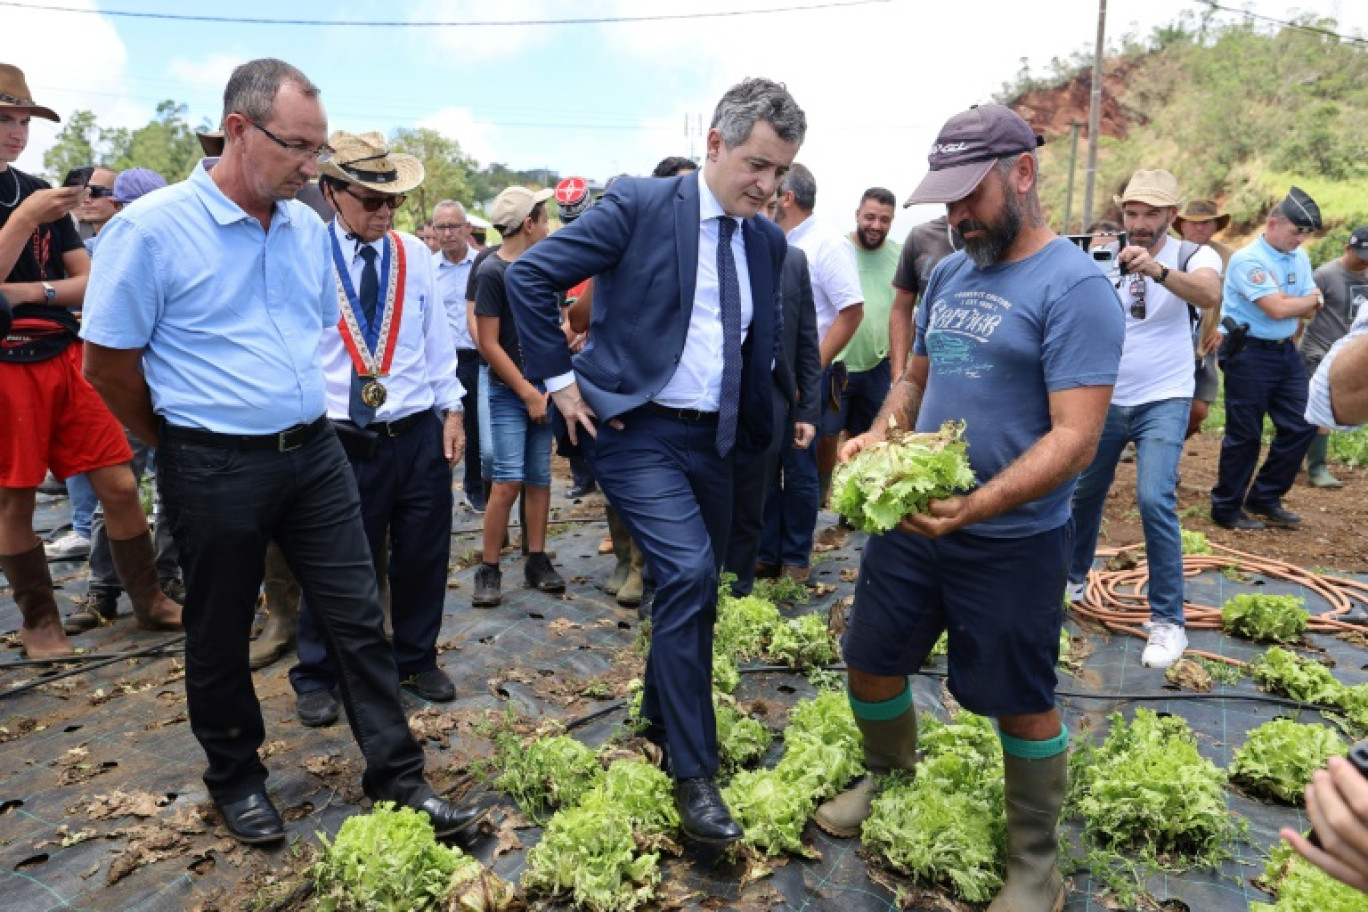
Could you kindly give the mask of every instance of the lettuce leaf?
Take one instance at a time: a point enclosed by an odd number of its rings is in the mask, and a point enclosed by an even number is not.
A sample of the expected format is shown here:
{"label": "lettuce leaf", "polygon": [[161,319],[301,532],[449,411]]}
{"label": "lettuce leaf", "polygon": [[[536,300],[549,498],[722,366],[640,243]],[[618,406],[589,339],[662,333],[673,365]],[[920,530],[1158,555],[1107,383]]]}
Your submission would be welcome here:
{"label": "lettuce leaf", "polygon": [[1304,790],[1314,772],[1324,766],[1330,757],[1342,754],[1346,747],[1344,740],[1333,730],[1318,724],[1301,724],[1288,719],[1275,719],[1251,730],[1245,744],[1235,751],[1230,773],[1231,779],[1245,786],[1252,792],[1291,804],[1303,804]]}
{"label": "lettuce leaf", "polygon": [[971,489],[976,482],[966,454],[967,444],[963,441],[964,422],[946,422],[937,433],[906,433],[891,427],[886,440],[870,445],[834,470],[831,487],[831,508],[844,515],[855,527],[871,533],[888,532],[910,513],[927,513],[929,502]]}
{"label": "lettuce leaf", "polygon": [[461,869],[483,869],[479,862],[464,855],[459,849],[439,844],[427,816],[408,808],[397,808],[390,802],[377,802],[370,814],[359,814],[346,819],[331,842],[323,832],[318,834],[324,852],[310,872],[316,883],[317,908],[323,912],[359,909],[396,910],[428,910],[443,906],[452,889],[454,875]]}
{"label": "lettuce leaf", "polygon": [[1288,595],[1240,594],[1227,601],[1221,609],[1222,626],[1227,632],[1263,642],[1291,642],[1301,639],[1307,628],[1310,615],[1304,608],[1304,599]]}

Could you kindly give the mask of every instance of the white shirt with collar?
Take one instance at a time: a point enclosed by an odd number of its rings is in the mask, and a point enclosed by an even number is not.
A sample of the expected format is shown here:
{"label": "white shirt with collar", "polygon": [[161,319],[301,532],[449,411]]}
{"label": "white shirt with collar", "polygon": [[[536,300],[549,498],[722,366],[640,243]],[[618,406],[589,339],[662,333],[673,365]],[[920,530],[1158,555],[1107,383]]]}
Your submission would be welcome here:
{"label": "white shirt with collar", "polygon": [[[464,390],[456,376],[456,356],[436,278],[431,251],[414,235],[398,233],[406,258],[402,315],[389,374],[382,382],[388,393],[385,403],[376,410],[376,421],[395,421],[425,409],[460,410]],[[325,376],[327,415],[333,419],[348,419],[352,378],[355,368],[337,325],[325,328],[321,342],[321,356]],[[366,245],[348,234],[336,218],[329,227],[347,260],[352,289],[359,289],[365,260],[358,254],[361,246],[370,246],[377,251],[376,268],[379,272],[383,258],[383,239]],[[386,291],[381,287],[381,304]],[[330,238],[328,256],[332,258]],[[398,267],[392,260],[391,269]]]}
{"label": "white shirt with collar", "polygon": [[664,406],[705,411],[718,411],[720,406],[723,360],[723,337],[717,258],[720,218],[731,218],[738,224],[729,241],[740,287],[742,340],[743,345],[753,317],[753,303],[741,220],[727,215],[709,187],[701,169],[695,173],[699,188],[700,212],[698,258],[694,300],[684,348],[675,373],[653,400]]}
{"label": "white shirt with collar", "polygon": [[457,350],[473,350],[477,347],[469,332],[466,295],[470,275],[477,253],[472,245],[467,243],[465,257],[458,262],[450,261],[441,249],[431,255],[435,267],[438,287],[446,310],[450,335]]}
{"label": "white shirt with collar", "polygon": [[817,318],[817,336],[822,341],[841,310],[863,303],[864,299],[854,247],[848,237],[841,233],[818,225],[814,216],[809,215],[803,222],[787,233],[787,241],[802,250],[807,256]]}

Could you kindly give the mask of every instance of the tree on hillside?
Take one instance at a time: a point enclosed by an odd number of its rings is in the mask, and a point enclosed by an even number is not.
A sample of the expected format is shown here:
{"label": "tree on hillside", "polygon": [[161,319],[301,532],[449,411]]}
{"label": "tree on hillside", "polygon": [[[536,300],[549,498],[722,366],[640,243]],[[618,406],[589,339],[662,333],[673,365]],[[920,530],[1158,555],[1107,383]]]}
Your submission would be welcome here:
{"label": "tree on hillside", "polygon": [[98,127],[93,113],[87,110],[77,110],[68,119],[57,136],[53,146],[45,152],[43,162],[46,173],[58,182],[72,168],[88,165],[104,163],[103,149],[106,148],[104,137],[105,132]]}
{"label": "tree on hillside", "polygon": [[127,134],[127,141],[111,166],[116,170],[138,167],[151,169],[172,182],[186,178],[194,165],[203,154],[193,129],[186,120],[187,106],[167,99],[157,105],[155,118],[146,125]]}
{"label": "tree on hillside", "polygon": [[404,208],[415,225],[431,217],[433,205],[445,199],[453,199],[468,205],[471,199],[470,177],[477,163],[461,151],[459,142],[429,128],[401,128],[392,132],[389,139],[391,149],[417,157],[423,164],[426,174],[424,182],[416,189],[410,192]]}

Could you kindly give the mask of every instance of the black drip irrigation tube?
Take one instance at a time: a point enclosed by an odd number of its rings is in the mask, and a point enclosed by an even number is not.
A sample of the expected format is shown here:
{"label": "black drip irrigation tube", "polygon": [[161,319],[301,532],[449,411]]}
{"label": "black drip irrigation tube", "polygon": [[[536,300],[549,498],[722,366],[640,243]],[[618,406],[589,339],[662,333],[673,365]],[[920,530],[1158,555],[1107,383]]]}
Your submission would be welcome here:
{"label": "black drip irrigation tube", "polygon": [[33,660],[21,660],[0,664],[0,671],[13,668],[36,667],[68,663],[78,663],[80,667],[68,669],[53,675],[44,676],[0,692],[0,700],[31,690],[43,685],[131,659],[142,658],[163,658],[177,654],[168,650],[183,643],[186,635],[180,634],[162,642],[142,649],[110,655],[95,653],[51,659]]}

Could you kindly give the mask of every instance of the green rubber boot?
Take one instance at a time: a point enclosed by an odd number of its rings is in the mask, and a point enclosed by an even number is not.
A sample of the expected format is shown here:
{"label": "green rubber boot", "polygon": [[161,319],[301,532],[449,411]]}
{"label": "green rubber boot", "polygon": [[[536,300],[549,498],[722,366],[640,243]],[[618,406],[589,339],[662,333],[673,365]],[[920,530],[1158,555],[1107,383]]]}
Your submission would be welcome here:
{"label": "green rubber boot", "polygon": [[1058,823],[1064,799],[1067,776],[1067,751],[1046,759],[1028,760],[1004,752],[1006,814],[1008,847],[1005,886],[988,908],[988,912],[1061,912],[1065,902],[1064,881],[1058,870]]}
{"label": "green rubber boot", "polygon": [[1307,453],[1306,462],[1309,484],[1314,487],[1321,488],[1339,488],[1343,486],[1342,482],[1331,474],[1326,464],[1327,460],[1329,435],[1316,434]]}
{"label": "green rubber boot", "polygon": [[855,717],[856,722],[862,734],[864,762],[868,772],[849,788],[818,807],[813,818],[819,827],[832,836],[847,838],[859,835],[864,821],[868,818],[873,800],[878,793],[881,779],[893,770],[915,770],[918,736],[915,706],[910,706],[904,713],[891,719],[878,721]]}
{"label": "green rubber boot", "polygon": [[610,596],[617,596],[631,572],[631,563],[632,545],[630,535],[611,506],[605,505],[605,511],[616,563],[614,570],[604,585],[603,591]]}

